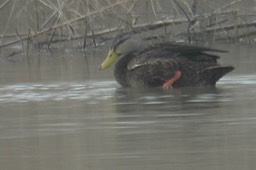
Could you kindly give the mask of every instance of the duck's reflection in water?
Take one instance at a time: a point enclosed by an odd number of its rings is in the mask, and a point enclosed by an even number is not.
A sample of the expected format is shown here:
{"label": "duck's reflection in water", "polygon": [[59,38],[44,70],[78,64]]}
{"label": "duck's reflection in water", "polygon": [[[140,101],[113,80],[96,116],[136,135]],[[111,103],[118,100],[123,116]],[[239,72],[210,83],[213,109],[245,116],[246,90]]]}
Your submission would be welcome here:
{"label": "duck's reflection in water", "polygon": [[195,113],[197,110],[201,112],[205,109],[215,108],[219,107],[219,103],[223,102],[223,101],[227,100],[225,95],[222,95],[222,90],[215,87],[204,87],[202,88],[181,88],[169,90],[164,90],[156,88],[147,88],[143,89],[129,88],[120,88],[116,90],[115,95],[115,99],[114,104],[118,113],[123,114],[143,114],[152,113],[156,115],[167,114],[171,114],[169,115],[182,113],[184,114]]}
{"label": "duck's reflection in water", "polygon": [[119,153],[123,153],[130,159],[120,159],[120,163],[126,164],[130,163],[135,165],[135,167],[147,163],[148,169],[152,169],[156,164],[171,167],[181,167],[183,163],[192,164],[201,160],[203,168],[209,164],[219,164],[223,158],[223,151],[228,145],[219,146],[219,143],[223,143],[223,139],[221,136],[225,135],[222,129],[223,125],[216,123],[216,118],[222,115],[217,111],[222,109],[222,103],[228,101],[228,97],[223,89],[213,88],[184,88],[168,90],[156,89],[148,89],[120,88],[116,90],[114,106],[117,116],[115,122],[124,128],[116,128],[116,148]]}

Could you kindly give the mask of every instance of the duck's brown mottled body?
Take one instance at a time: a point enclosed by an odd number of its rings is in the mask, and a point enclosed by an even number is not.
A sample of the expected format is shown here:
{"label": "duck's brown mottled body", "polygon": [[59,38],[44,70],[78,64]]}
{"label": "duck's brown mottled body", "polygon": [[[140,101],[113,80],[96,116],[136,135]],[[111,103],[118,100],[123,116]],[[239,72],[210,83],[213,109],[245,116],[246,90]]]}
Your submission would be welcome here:
{"label": "duck's brown mottled body", "polygon": [[[222,51],[208,48],[172,43],[160,43],[152,45],[146,45],[138,39],[132,39],[133,36],[128,34],[122,34],[114,38],[112,45],[117,45],[111,48],[112,52],[120,56],[115,66],[114,75],[119,84],[125,87],[164,87],[162,88],[193,86],[214,86],[218,80],[226,74],[235,68],[231,66],[222,66],[217,62],[218,56],[206,53],[209,52],[224,52]],[[125,43],[126,47],[118,51],[118,47]],[[109,56],[112,57],[112,53],[110,51]],[[103,63],[101,67],[105,67]],[[133,43],[130,46],[129,43]],[[121,52],[125,50],[125,53]],[[135,40],[137,41],[130,41]]]}

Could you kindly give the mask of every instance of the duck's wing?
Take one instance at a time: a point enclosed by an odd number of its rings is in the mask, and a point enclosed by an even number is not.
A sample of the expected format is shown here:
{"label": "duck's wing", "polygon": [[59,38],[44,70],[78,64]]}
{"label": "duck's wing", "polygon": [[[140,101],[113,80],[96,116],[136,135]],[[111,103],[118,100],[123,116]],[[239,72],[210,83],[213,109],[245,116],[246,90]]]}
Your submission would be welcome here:
{"label": "duck's wing", "polygon": [[221,58],[217,55],[205,53],[208,52],[226,52],[226,51],[208,48],[206,47],[195,46],[176,43],[166,42],[164,43],[160,43],[154,44],[144,49],[137,53],[135,58],[131,60],[127,67],[128,67],[128,70],[134,69],[134,68],[143,66],[144,65],[161,65],[169,64],[173,65],[175,62],[177,66],[177,61],[173,58],[181,57],[189,60],[192,61],[200,62],[217,63],[217,59]]}
{"label": "duck's wing", "polygon": [[184,53],[203,52],[221,52],[223,53],[228,51],[216,49],[206,47],[191,45],[180,43],[164,42],[162,43],[157,43],[153,44],[151,48],[156,48],[169,49],[173,51],[173,52]]}
{"label": "duck's wing", "polygon": [[178,56],[179,54],[168,50],[160,49],[151,49],[147,51],[142,53],[137,54],[137,56],[135,57],[128,63],[127,68],[128,70],[132,70],[137,68],[140,67],[148,66],[157,67],[163,66],[163,68],[170,67],[172,67],[176,69],[177,66],[178,68],[178,64],[176,60],[175,61],[175,56]]}
{"label": "duck's wing", "polygon": [[163,43],[156,43],[150,46],[142,51],[140,52],[143,53],[148,51],[152,51],[159,50],[164,51],[170,54],[173,54],[185,57],[189,60],[195,61],[198,62],[217,62],[217,61],[220,57],[216,55],[212,54],[209,54],[209,52],[216,52],[223,53],[228,51],[209,48],[205,47],[189,45],[180,43],[165,42]]}
{"label": "duck's wing", "polygon": [[127,70],[129,71],[130,75],[130,83],[133,84],[135,83],[149,86],[162,86],[164,82],[165,82],[174,76],[176,71],[179,69],[179,65],[176,59],[175,58],[176,53],[171,53],[164,51],[154,50],[152,50],[139,55],[138,56],[131,60],[127,66]]}

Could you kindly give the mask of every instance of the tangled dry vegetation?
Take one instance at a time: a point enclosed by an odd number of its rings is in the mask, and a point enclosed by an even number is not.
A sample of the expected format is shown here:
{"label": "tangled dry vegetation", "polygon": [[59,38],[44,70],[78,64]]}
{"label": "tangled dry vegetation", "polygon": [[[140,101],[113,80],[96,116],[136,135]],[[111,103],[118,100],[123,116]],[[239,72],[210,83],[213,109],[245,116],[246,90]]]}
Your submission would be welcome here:
{"label": "tangled dry vegetation", "polygon": [[114,33],[121,31],[131,31],[144,34],[149,38],[163,38],[174,41],[184,40],[190,43],[209,41],[221,41],[255,43],[256,25],[256,11],[254,0],[218,0],[214,1],[210,0],[19,0],[5,0],[0,2],[0,20],[1,24],[0,31],[0,49],[19,45],[25,49],[31,46],[41,48],[61,47],[64,43],[72,44],[73,47],[80,47],[84,49],[89,46],[99,46],[105,41],[112,37]]}

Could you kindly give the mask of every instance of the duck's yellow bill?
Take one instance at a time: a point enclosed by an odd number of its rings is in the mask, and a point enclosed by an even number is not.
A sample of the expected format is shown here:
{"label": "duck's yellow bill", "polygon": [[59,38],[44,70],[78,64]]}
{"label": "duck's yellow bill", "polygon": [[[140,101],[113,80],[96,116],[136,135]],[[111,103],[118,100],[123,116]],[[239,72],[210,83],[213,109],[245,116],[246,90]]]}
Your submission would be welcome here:
{"label": "duck's yellow bill", "polygon": [[100,66],[99,69],[101,70],[105,69],[109,67],[117,60],[118,56],[113,50],[109,50],[108,54],[106,58]]}

